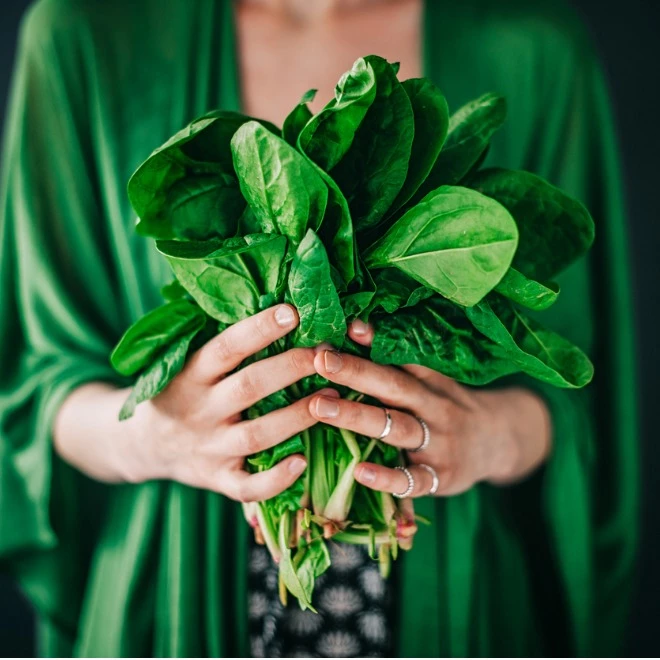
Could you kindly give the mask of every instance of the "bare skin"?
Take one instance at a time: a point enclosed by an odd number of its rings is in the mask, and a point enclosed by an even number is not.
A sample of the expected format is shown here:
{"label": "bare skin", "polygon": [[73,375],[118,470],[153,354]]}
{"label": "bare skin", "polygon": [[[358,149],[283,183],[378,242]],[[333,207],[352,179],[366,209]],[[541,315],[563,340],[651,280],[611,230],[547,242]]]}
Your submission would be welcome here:
{"label": "bare skin", "polygon": [[[421,77],[421,0],[390,0],[351,2],[332,0],[302,0],[252,0],[237,4],[237,22],[239,53],[244,111],[248,114],[281,124],[295,101],[311,88],[320,90],[310,108],[316,112],[331,98],[337,81],[342,73],[350,68],[356,59],[370,53],[376,53],[392,61],[401,62],[401,78]],[[292,7],[302,6],[309,7],[302,20]]]}
{"label": "bare skin", "polygon": [[[201,349],[161,395],[138,406],[136,414],[129,422],[119,422],[116,416],[128,392],[93,382],[74,391],[61,406],[54,427],[54,448],[64,459],[92,478],[111,483],[169,479],[217,492],[242,502],[268,499],[289,486],[306,468],[303,455],[291,456],[267,472],[251,475],[244,470],[245,457],[285,440],[320,421],[377,437],[386,422],[382,409],[340,399],[332,388],[254,421],[242,421],[240,413],[261,398],[316,372],[335,382],[372,395],[392,409],[393,429],[386,441],[408,450],[421,444],[422,430],[414,416],[423,417],[432,432],[428,450],[409,454],[410,463],[425,463],[437,470],[440,480],[439,497],[460,493],[480,481],[505,484],[523,478],[545,461],[551,446],[550,418],[543,400],[525,389],[477,390],[466,388],[438,373],[415,365],[399,369],[320,349],[296,349],[233,372],[243,360],[294,329],[299,320],[294,309],[282,304],[229,328]],[[321,89],[315,110],[328,98],[338,77],[358,57],[372,51],[400,63],[403,78],[420,76],[420,28],[421,0],[244,0],[237,9],[244,111],[280,123],[291,108],[291,101],[313,86]],[[366,463],[356,467],[355,478],[372,489],[403,492],[408,482],[400,472]],[[413,464],[416,497],[429,493],[431,476]],[[372,329],[357,322],[349,329],[352,339],[368,346],[373,336]],[[280,71],[291,72],[284,80]]]}

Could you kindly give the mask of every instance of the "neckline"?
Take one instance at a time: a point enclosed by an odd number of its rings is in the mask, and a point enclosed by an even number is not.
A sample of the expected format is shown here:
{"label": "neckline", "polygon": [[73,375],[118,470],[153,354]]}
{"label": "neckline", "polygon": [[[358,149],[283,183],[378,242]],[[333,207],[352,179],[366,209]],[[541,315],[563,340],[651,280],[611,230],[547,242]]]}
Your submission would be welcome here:
{"label": "neckline", "polygon": [[[223,109],[238,112],[243,112],[243,102],[240,70],[241,66],[238,44],[238,35],[235,0],[222,0],[223,7],[220,62],[220,97]],[[432,10],[433,3],[426,0],[420,0],[421,4],[419,37],[420,77],[430,77],[430,61],[429,50],[432,42],[428,35],[429,15]]]}

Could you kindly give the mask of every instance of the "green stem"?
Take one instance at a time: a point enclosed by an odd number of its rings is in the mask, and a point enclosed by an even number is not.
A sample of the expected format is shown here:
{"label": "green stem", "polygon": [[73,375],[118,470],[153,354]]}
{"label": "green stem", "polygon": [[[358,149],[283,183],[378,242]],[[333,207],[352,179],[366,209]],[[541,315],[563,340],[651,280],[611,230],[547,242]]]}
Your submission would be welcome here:
{"label": "green stem", "polygon": [[341,475],[337,484],[332,493],[328,502],[323,511],[323,515],[330,520],[337,522],[342,522],[346,520],[351,507],[356,483],[354,477],[354,470],[361,459],[362,453],[358,444],[355,433],[344,429],[340,429],[340,433],[352,456],[352,460],[348,464]]}

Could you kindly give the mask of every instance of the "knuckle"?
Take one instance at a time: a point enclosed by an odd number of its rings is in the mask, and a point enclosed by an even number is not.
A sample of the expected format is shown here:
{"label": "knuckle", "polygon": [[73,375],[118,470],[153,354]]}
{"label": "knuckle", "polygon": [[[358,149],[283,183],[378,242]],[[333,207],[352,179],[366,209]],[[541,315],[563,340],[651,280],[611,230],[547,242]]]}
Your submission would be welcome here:
{"label": "knuckle", "polygon": [[294,374],[307,375],[313,367],[313,361],[314,355],[312,349],[300,348],[290,349],[288,353],[289,364]]}
{"label": "knuckle", "polygon": [[237,401],[252,400],[258,398],[259,386],[258,380],[251,369],[247,368],[239,372],[237,375],[233,385],[234,396]]}
{"label": "knuckle", "polygon": [[241,503],[249,503],[255,500],[254,494],[247,479],[238,483],[235,489],[234,499]]}
{"label": "knuckle", "polygon": [[214,350],[216,359],[222,364],[226,363],[232,360],[237,352],[231,332],[226,331],[217,336],[215,341]]}
{"label": "knuckle", "polygon": [[242,437],[241,441],[242,455],[249,456],[260,451],[261,447],[259,428],[259,424],[254,421],[245,424],[242,431]]}
{"label": "knuckle", "polygon": [[254,317],[256,333],[263,339],[273,339],[277,336],[277,327],[272,314],[259,314]]}

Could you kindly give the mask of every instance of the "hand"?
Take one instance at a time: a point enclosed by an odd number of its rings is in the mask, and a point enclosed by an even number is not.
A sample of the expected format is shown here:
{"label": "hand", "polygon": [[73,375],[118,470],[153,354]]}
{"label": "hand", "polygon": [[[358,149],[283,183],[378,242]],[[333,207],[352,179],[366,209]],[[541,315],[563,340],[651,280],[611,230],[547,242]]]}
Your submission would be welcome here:
{"label": "hand", "polygon": [[[420,453],[408,453],[409,468],[416,484],[411,496],[428,495],[433,483],[433,476],[418,464],[426,464],[436,471],[439,482],[436,495],[449,495],[461,493],[480,481],[503,483],[518,480],[539,465],[549,452],[551,432],[548,411],[540,398],[525,389],[479,390],[467,388],[435,371],[416,365],[407,365],[402,369],[376,364],[364,359],[325,349],[317,354],[314,363],[317,372],[331,381],[377,398],[388,408],[392,419],[391,432],[383,441],[408,451],[419,447],[423,440],[423,429],[416,417],[423,419],[430,429],[430,445]],[[386,417],[381,407],[315,394],[309,403],[310,412],[317,420],[370,437],[378,437],[384,430]],[[356,481],[376,490],[397,493],[404,492],[408,485],[407,477],[401,471],[370,463],[360,463],[355,470]],[[349,337],[363,345],[370,345],[373,335],[372,327],[356,321],[349,330]]]}
{"label": "hand", "polygon": [[[271,447],[314,425],[317,421],[309,412],[310,397],[253,420],[241,421],[241,413],[261,399],[314,373],[314,349],[297,348],[259,361],[233,373],[244,360],[290,332],[299,323],[295,308],[288,305],[279,305],[229,327],[195,353],[182,371],[159,396],[137,407],[136,415],[142,436],[137,444],[144,449],[132,471],[130,481],[163,478],[222,493],[233,499],[243,502],[269,499],[290,486],[306,468],[306,460],[299,454],[290,456],[269,470],[254,474],[244,470],[246,456]],[[323,390],[325,397],[339,396],[332,390]]]}

